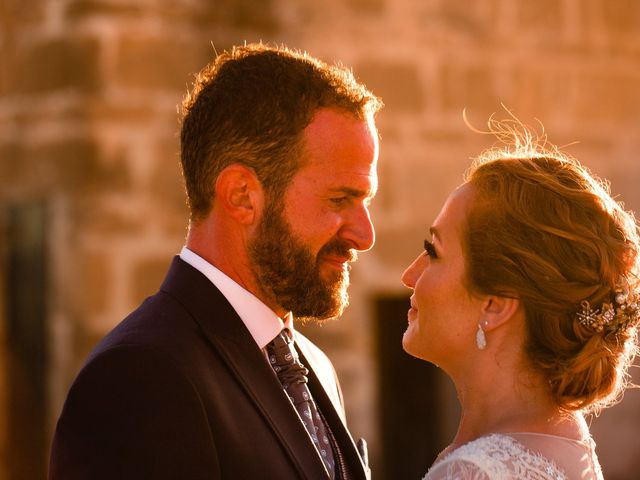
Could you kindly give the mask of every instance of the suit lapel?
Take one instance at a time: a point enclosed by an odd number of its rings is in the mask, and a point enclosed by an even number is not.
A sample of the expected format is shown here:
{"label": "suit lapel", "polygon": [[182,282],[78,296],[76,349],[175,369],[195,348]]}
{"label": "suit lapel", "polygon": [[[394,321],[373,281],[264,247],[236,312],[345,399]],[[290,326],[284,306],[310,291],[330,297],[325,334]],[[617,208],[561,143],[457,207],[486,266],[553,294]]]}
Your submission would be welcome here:
{"label": "suit lapel", "polygon": [[324,466],[320,457],[303,425],[300,421],[295,410],[263,354],[234,310],[217,288],[201,273],[176,257],[173,262],[162,289],[175,296],[192,315],[217,353],[218,352],[248,396],[253,402],[280,441],[284,450],[288,453],[302,478],[322,478],[326,475]]}
{"label": "suit lapel", "polygon": [[256,345],[248,345],[244,342],[238,343],[218,337],[211,337],[210,340],[214,343],[233,371],[236,377],[262,414],[264,418],[271,426],[282,444],[294,461],[301,475],[306,478],[318,478],[325,475],[322,461],[308,434],[280,383]]}
{"label": "suit lapel", "polygon": [[336,440],[350,472],[353,478],[360,479],[368,478],[366,471],[369,466],[365,467],[352,438],[344,422],[342,417],[336,409],[336,406],[327,393],[316,373],[321,367],[315,364],[312,359],[313,355],[305,354],[304,344],[296,342],[296,346],[301,358],[301,362],[309,369],[308,382],[311,393],[315,401],[325,418]]}

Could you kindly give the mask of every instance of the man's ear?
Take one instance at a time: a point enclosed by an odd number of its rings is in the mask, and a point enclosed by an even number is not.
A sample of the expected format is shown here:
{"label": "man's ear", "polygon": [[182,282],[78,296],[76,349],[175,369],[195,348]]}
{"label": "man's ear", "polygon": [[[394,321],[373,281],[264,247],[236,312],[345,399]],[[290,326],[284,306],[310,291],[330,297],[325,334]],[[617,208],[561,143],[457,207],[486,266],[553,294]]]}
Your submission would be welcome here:
{"label": "man's ear", "polygon": [[215,186],[215,201],[227,214],[238,222],[244,225],[251,225],[258,219],[264,203],[264,194],[262,186],[253,169],[241,164],[232,164],[223,169],[218,176]]}
{"label": "man's ear", "polygon": [[482,327],[485,332],[487,332],[511,320],[516,314],[520,306],[520,300],[516,298],[512,298],[499,296],[489,296],[482,305]]}

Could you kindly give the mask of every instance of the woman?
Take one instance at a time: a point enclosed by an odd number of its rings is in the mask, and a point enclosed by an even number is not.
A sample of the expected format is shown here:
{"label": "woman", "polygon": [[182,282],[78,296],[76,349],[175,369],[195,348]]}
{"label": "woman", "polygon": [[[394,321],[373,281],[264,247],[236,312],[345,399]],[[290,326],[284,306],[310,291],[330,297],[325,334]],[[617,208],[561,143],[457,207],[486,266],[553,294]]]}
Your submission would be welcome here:
{"label": "woman", "polygon": [[428,472],[425,479],[602,479],[601,471],[584,415],[616,402],[626,383],[628,366],[637,348],[639,269],[637,227],[633,216],[612,199],[605,186],[576,161],[534,140],[535,136],[519,123],[490,121],[490,130],[508,146],[483,153],[468,172],[465,183],[452,193],[430,230],[432,239],[425,241],[425,250],[403,274],[402,280],[413,292],[403,347],[410,354],[440,366],[454,381],[463,410],[457,434]]}

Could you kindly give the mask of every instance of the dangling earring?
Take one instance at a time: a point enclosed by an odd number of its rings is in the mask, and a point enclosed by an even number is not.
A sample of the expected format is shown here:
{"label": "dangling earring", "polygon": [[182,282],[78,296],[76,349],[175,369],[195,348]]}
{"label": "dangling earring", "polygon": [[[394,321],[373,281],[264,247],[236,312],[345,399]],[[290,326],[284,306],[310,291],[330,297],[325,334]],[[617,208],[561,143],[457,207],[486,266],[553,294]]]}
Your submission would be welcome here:
{"label": "dangling earring", "polygon": [[[483,351],[486,347],[487,343],[485,333],[480,323],[478,323],[478,329],[476,333],[476,344],[478,349]],[[487,321],[481,322],[486,326]]]}

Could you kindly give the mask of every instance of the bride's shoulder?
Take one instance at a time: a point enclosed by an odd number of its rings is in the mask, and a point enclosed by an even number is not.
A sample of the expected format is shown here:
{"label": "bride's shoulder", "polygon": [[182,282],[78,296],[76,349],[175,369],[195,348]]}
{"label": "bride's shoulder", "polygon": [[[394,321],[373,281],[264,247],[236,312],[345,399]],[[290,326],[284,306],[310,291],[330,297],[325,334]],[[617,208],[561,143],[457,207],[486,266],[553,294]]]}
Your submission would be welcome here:
{"label": "bride's shoulder", "polygon": [[520,478],[536,478],[554,480],[566,480],[566,475],[556,467],[552,461],[529,451],[515,439],[507,435],[499,434],[491,434],[472,441],[452,451],[436,462],[425,476],[425,480],[453,479],[468,480],[482,480]]}

